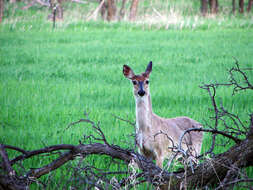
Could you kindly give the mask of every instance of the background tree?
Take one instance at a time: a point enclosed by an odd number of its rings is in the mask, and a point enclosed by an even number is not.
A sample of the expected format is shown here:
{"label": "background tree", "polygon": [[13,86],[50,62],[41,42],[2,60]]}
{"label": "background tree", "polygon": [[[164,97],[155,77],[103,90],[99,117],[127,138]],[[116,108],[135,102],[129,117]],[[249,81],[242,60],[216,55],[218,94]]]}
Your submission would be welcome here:
{"label": "background tree", "polygon": [[121,17],[118,19],[122,20],[124,17],[126,12],[125,8],[126,2],[126,0],[122,0],[122,3],[119,16]]}
{"label": "background tree", "polygon": [[249,0],[248,3],[247,12],[250,12],[252,7],[253,1],[253,0]]}
{"label": "background tree", "polygon": [[244,0],[239,0],[239,11],[240,13],[244,13]]}
{"label": "background tree", "polygon": [[63,11],[62,4],[62,0],[50,0],[50,5],[51,13],[48,17],[48,18],[53,20],[55,22],[57,20],[62,20],[63,18]]}
{"label": "background tree", "polygon": [[[240,0],[238,1],[239,9],[239,13],[244,13],[244,0]],[[253,0],[248,0],[247,11],[248,12],[250,12],[252,7]],[[235,14],[236,8],[236,0],[232,0],[232,10],[233,14]]]}
{"label": "background tree", "polygon": [[4,0],[0,0],[0,21],[1,23],[4,15]]}
{"label": "background tree", "polygon": [[107,20],[110,21],[115,20],[116,18],[116,13],[117,9],[116,7],[115,0],[107,0]]}
{"label": "background tree", "polygon": [[211,14],[216,14],[218,11],[218,0],[209,0],[209,2],[210,10]]}
{"label": "background tree", "polygon": [[130,14],[129,19],[132,21],[136,19],[137,12],[138,6],[138,0],[132,0],[132,2],[130,10]]}

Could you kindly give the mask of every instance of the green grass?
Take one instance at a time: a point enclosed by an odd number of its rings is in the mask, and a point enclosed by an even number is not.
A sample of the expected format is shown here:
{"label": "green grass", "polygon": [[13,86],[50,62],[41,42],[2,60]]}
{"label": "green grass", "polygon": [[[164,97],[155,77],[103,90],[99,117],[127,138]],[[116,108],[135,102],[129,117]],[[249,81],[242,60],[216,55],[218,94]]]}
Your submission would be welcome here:
{"label": "green grass", "polygon": [[[68,144],[76,144],[85,135],[92,133],[90,126],[82,124],[66,129],[69,123],[76,121],[83,117],[83,112],[87,111],[92,121],[99,122],[109,142],[125,147],[133,147],[134,138],[129,135],[135,131],[132,127],[116,119],[113,115],[115,115],[135,121],[135,104],[132,92],[132,86],[122,73],[122,66],[127,63],[137,72],[143,72],[150,59],[154,64],[150,80],[153,108],[154,112],[163,117],[173,117],[185,115],[204,123],[212,113],[209,109],[211,105],[207,92],[198,87],[204,83],[229,81],[227,70],[234,65],[234,56],[238,59],[242,68],[253,67],[253,38],[252,25],[250,19],[246,19],[244,26],[239,24],[242,18],[228,19],[232,24],[224,27],[217,25],[219,18],[215,20],[205,20],[205,24],[195,28],[191,27],[168,30],[147,24],[111,23],[74,21],[70,22],[57,23],[57,27],[54,31],[50,22],[43,21],[45,14],[41,12],[34,20],[29,18],[25,20],[21,12],[13,21],[10,16],[0,28],[0,143],[8,144],[30,150],[61,143]],[[252,92],[241,92],[231,97],[232,89],[218,88],[218,95],[229,110],[240,115],[247,126],[248,114],[252,112],[253,102]],[[37,157],[25,163],[28,167],[37,167],[50,161],[46,159],[42,163]],[[107,167],[104,158],[93,157],[93,162],[100,167]],[[209,136],[205,135],[203,149],[207,149],[209,144]],[[62,176],[56,172],[53,176],[57,179],[54,183],[59,183]],[[220,147],[216,151],[221,152],[226,149]],[[249,75],[252,81],[253,72],[249,71]],[[42,180],[47,181],[50,177],[46,177]],[[64,174],[69,175],[65,169]]]}

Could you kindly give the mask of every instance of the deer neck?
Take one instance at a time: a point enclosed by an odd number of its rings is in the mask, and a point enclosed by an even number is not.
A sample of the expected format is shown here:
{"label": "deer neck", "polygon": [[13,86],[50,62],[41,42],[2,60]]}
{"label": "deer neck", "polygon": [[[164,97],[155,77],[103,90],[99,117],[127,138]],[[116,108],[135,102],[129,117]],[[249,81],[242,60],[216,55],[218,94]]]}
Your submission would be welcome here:
{"label": "deer neck", "polygon": [[142,130],[140,131],[146,132],[144,131],[149,132],[151,127],[152,108],[151,102],[151,98],[149,94],[148,95],[141,97],[137,97],[135,98],[136,102],[136,119],[137,131]]}

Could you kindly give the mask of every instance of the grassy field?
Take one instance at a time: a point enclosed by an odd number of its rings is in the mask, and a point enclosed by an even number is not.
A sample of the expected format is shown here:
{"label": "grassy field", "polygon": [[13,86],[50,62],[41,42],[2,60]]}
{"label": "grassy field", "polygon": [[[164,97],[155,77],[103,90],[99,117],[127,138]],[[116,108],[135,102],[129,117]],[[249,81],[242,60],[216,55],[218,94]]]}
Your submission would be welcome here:
{"label": "grassy field", "polygon": [[[132,127],[123,122],[116,119],[113,115],[135,121],[135,104],[132,92],[132,86],[129,81],[125,79],[122,73],[122,65],[127,64],[137,72],[143,72],[148,62],[152,60],[154,64],[150,80],[153,108],[154,112],[163,117],[173,117],[185,115],[204,123],[212,113],[209,109],[211,105],[207,92],[198,87],[204,83],[229,81],[227,70],[234,65],[234,56],[243,68],[253,67],[253,33],[251,20],[247,20],[245,27],[235,24],[230,27],[220,27],[212,21],[207,21],[207,25],[197,28],[183,28],[179,30],[167,30],[155,27],[148,29],[142,26],[126,23],[76,22],[65,24],[61,22],[55,30],[51,30],[51,23],[31,20],[20,22],[10,19],[0,26],[0,143],[8,144],[21,147],[28,150],[61,143],[68,144],[78,144],[78,140],[82,139],[84,134],[88,135],[92,132],[87,125],[74,126],[66,130],[68,124],[83,117],[84,111],[88,112],[91,120],[99,122],[109,142],[125,147],[133,147],[134,138],[130,135],[135,131]],[[248,114],[252,112],[253,102],[252,92],[241,92],[232,97],[232,89],[219,88],[218,94],[227,108],[241,117],[245,124],[248,119]],[[42,163],[36,158],[25,163],[31,167],[37,167]],[[104,167],[105,161],[97,157],[93,161],[99,166]],[[209,141],[209,136],[205,135],[203,150],[208,149]],[[223,152],[224,148],[218,148],[216,152]],[[252,70],[249,74],[252,80],[253,74]],[[232,23],[239,23],[239,18]],[[208,25],[213,26],[208,31]]]}

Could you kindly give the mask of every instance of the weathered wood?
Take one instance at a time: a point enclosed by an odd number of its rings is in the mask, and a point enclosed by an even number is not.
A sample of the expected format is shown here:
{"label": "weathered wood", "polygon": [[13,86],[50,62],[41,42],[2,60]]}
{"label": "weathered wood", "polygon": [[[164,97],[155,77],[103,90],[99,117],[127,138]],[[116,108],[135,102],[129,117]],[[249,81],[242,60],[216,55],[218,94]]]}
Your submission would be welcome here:
{"label": "weathered wood", "polygon": [[239,0],[239,11],[240,13],[244,13],[244,0]]}
{"label": "weathered wood", "polygon": [[116,9],[115,0],[107,0],[107,21],[112,21],[116,19]]}
{"label": "weathered wood", "polygon": [[235,14],[236,7],[235,2],[235,0],[232,0],[232,13]]}
{"label": "weathered wood", "polygon": [[206,16],[208,9],[208,0],[201,0],[201,12],[203,16]]}
{"label": "weathered wood", "polygon": [[120,20],[122,20],[124,18],[125,14],[125,8],[126,0],[122,0],[122,3],[119,16],[120,16]]}
{"label": "weathered wood", "polygon": [[209,2],[210,10],[211,14],[216,14],[218,11],[218,0],[209,0]]}
{"label": "weathered wood", "polygon": [[252,7],[253,1],[253,0],[249,0],[248,3],[247,12],[250,12]]}
{"label": "weathered wood", "polygon": [[0,22],[1,24],[4,14],[4,0],[0,0]]}
{"label": "weathered wood", "polygon": [[138,7],[138,2],[140,1],[136,0],[132,0],[132,2],[130,10],[130,14],[129,19],[132,21],[134,21],[136,18]]}

